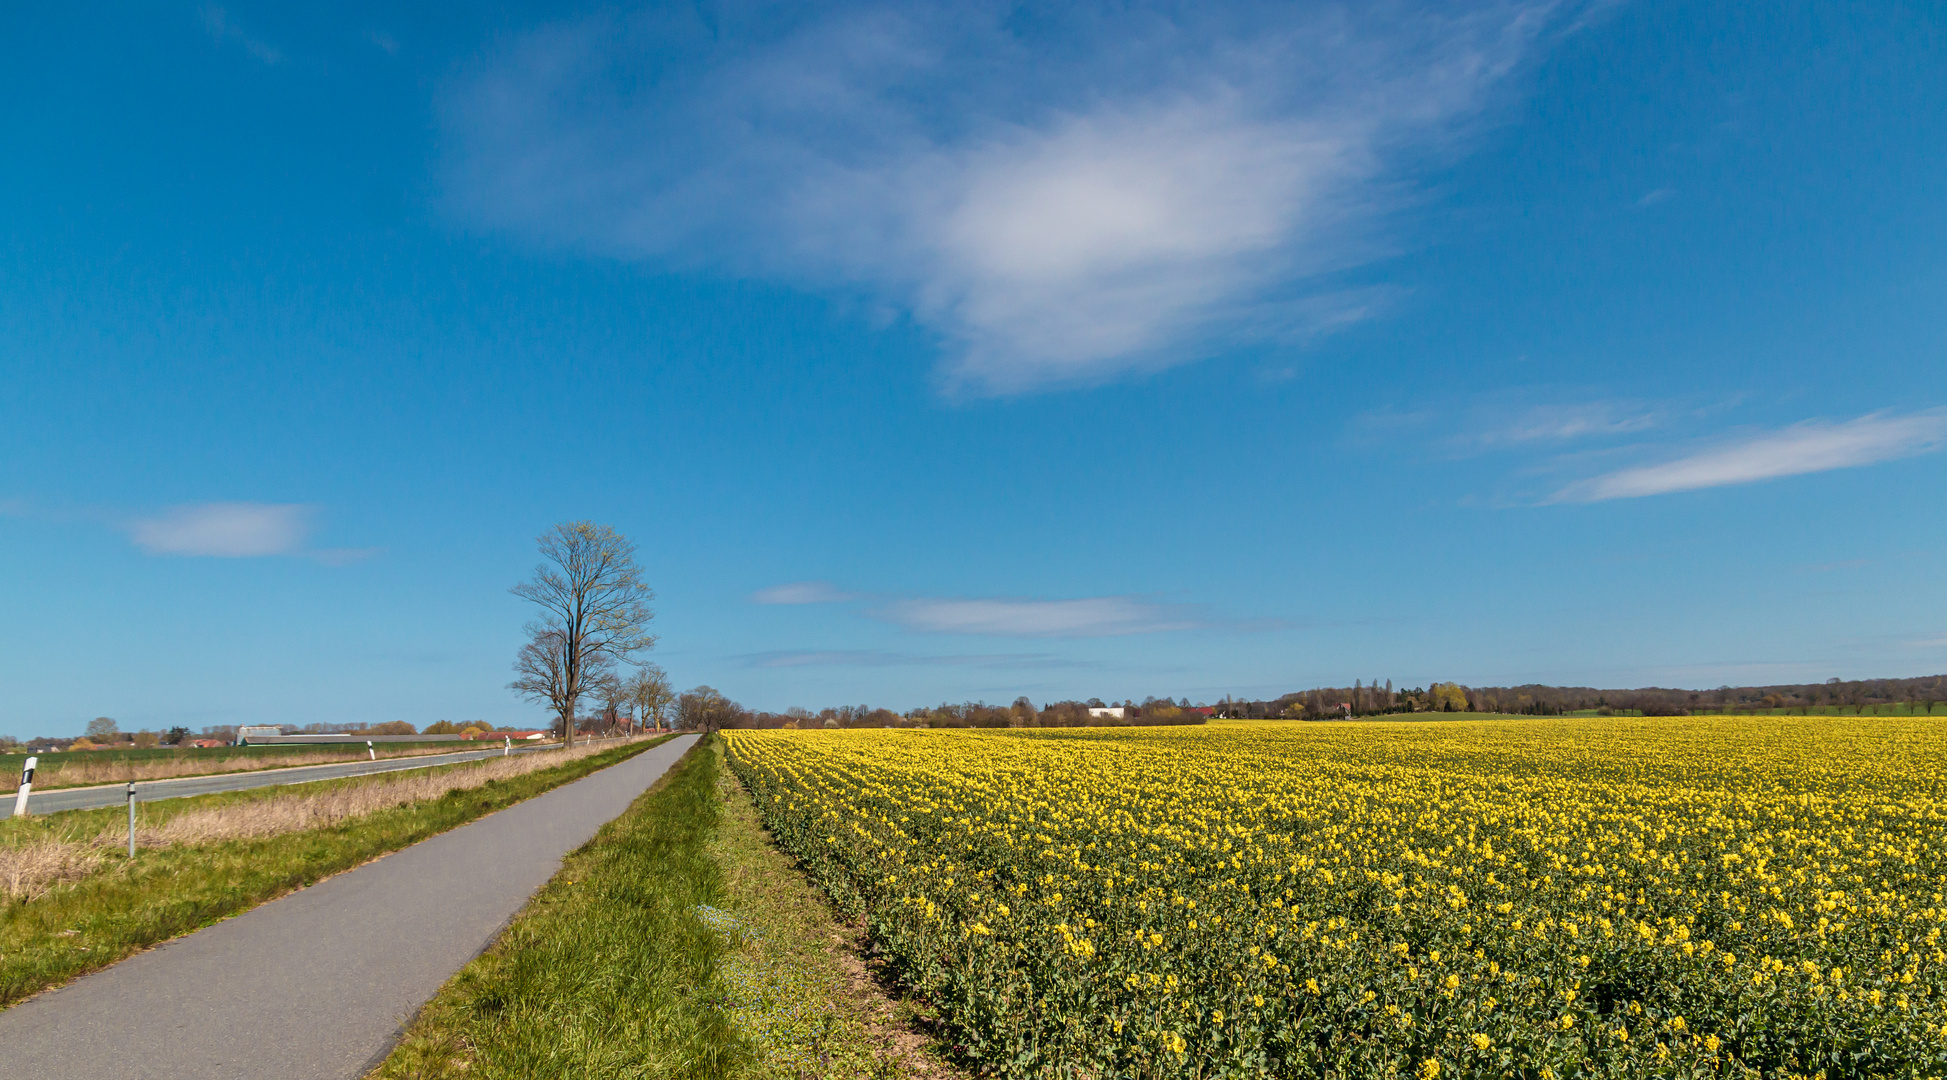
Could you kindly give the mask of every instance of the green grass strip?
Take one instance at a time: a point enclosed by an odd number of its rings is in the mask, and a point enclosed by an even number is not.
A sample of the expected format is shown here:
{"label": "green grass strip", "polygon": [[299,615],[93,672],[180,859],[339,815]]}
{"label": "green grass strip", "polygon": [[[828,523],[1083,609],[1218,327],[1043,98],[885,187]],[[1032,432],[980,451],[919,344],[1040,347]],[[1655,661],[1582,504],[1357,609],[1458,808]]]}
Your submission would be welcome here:
{"label": "green grass strip", "polygon": [[[145,850],[131,863],[104,870],[33,901],[8,903],[0,915],[0,1007],[287,893],[623,761],[665,740],[620,747],[543,770],[360,817],[335,826],[255,840]],[[62,822],[87,824],[126,813],[116,808],[24,820],[15,825],[18,831],[60,828]],[[278,788],[172,800],[154,805],[165,814],[212,803],[275,797]],[[331,781],[335,784],[382,781],[389,775]]]}
{"label": "green grass strip", "polygon": [[748,1051],[716,1004],[723,996],[717,972],[726,945],[698,918],[697,908],[721,902],[722,874],[708,847],[720,817],[716,787],[722,744],[714,737],[702,741],[623,814],[565,860],[562,871],[543,888],[490,949],[447,983],[373,1075],[388,1080],[429,1080],[459,1076],[519,1080],[536,1077],[715,1078],[735,1075],[747,1061]]}
{"label": "green grass strip", "polygon": [[843,922],[818,888],[800,872],[796,860],[772,842],[747,791],[727,766],[717,779],[721,821],[709,846],[725,877],[725,904],[700,913],[730,943],[731,951],[719,964],[725,993],[722,1006],[756,1058],[739,1080],[892,1080],[912,1076],[960,1076],[937,1060],[937,1049],[916,1031],[933,1018],[925,1003],[887,998],[855,955],[860,928]]}

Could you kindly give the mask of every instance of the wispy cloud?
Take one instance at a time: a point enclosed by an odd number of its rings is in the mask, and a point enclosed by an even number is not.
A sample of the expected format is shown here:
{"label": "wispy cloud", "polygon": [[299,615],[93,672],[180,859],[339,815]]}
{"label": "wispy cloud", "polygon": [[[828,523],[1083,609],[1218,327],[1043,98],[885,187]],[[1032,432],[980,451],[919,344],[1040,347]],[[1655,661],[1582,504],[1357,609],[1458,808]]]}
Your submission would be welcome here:
{"label": "wispy cloud", "polygon": [[[827,581],[805,581],[777,585],[751,594],[752,602],[772,605],[853,604],[870,617],[922,633],[1009,637],[1066,638],[1098,637],[1197,629],[1264,630],[1285,627],[1281,621],[1220,619],[1193,605],[1164,603],[1137,596],[1119,595],[1059,599],[1008,597],[926,597],[849,592]],[[910,662],[937,663],[957,662],[955,658],[841,650],[752,654],[765,666],[788,666],[801,663],[893,664]],[[1026,660],[1017,654],[986,654],[958,659],[968,662],[985,662],[1003,657]]]}
{"label": "wispy cloud", "polygon": [[308,551],[303,554],[327,566],[344,566],[368,560],[384,554],[385,549],[381,547],[367,547],[363,548],[333,548]]}
{"label": "wispy cloud", "polygon": [[911,654],[858,650],[789,650],[749,654],[741,658],[747,666],[757,668],[829,667],[968,667],[1020,669],[1097,667],[1093,661],[1073,660],[1045,653],[1010,654],[940,655]]}
{"label": "wispy cloud", "polygon": [[1509,451],[1555,450],[1574,443],[1596,443],[1621,439],[1686,419],[1695,420],[1721,409],[1722,404],[1610,397],[1549,387],[1520,387],[1482,395],[1465,401],[1405,409],[1383,408],[1354,416],[1347,427],[1351,437],[1380,446],[1400,445],[1402,434],[1415,434],[1447,455],[1464,457]]}
{"label": "wispy cloud", "polygon": [[877,617],[911,630],[942,634],[1017,637],[1073,638],[1115,636],[1206,628],[1213,624],[1192,610],[1126,595],[1050,600],[1010,598],[910,598],[887,603],[872,613]]}
{"label": "wispy cloud", "polygon": [[804,581],[779,585],[756,591],[750,598],[754,603],[770,605],[802,605],[845,602],[856,598],[825,581]]}
{"label": "wispy cloud", "polygon": [[128,521],[125,527],[135,544],[151,554],[185,556],[256,557],[299,553],[310,531],[311,508],[303,505],[223,502],[176,506],[154,516]]}
{"label": "wispy cloud", "polygon": [[1567,485],[1556,492],[1553,502],[1593,502],[1710,488],[1874,464],[1938,450],[1947,438],[1947,409],[1922,413],[1902,415],[1879,412],[1845,422],[1809,421],[1781,431],[1764,433],[1657,464],[1626,468]]}
{"label": "wispy cloud", "polygon": [[472,222],[607,254],[772,276],[902,309],[945,344],[944,384],[973,392],[1007,393],[1104,379],[1193,359],[1235,341],[1309,334],[1364,317],[1374,297],[1333,291],[1321,275],[1385,254],[1384,217],[1408,197],[1416,165],[1454,152],[1506,79],[1576,4],[1565,0],[1501,0],[1463,9],[1434,4],[1360,5],[1063,5],[1028,11],[1012,3],[846,3],[813,9],[669,6],[546,28],[530,34],[452,90],[446,113],[454,204]]}
{"label": "wispy cloud", "polygon": [[210,5],[201,8],[201,18],[205,29],[218,44],[233,43],[244,49],[247,54],[267,65],[279,64],[283,58],[282,52],[276,46],[250,36],[221,7]]}
{"label": "wispy cloud", "polygon": [[1502,416],[1497,422],[1482,422],[1470,437],[1475,444],[1484,447],[1512,446],[1614,437],[1648,430],[1663,422],[1664,416],[1655,408],[1636,402],[1597,401],[1581,403],[1535,405]]}
{"label": "wispy cloud", "polygon": [[1854,559],[1807,565],[1795,568],[1800,572],[1809,573],[1828,573],[1841,570],[1856,569],[1871,565],[1874,560],[1864,558]]}

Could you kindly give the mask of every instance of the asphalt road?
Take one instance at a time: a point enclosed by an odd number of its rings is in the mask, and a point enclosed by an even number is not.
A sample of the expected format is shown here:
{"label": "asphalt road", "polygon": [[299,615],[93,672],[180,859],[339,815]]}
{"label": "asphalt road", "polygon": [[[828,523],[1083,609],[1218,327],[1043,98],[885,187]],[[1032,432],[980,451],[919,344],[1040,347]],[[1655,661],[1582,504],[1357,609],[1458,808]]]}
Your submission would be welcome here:
{"label": "asphalt road", "polygon": [[406,1023],[445,980],[486,947],[531,895],[557,871],[561,859],[621,812],[698,740],[693,735],[680,737],[610,768],[267,904],[0,1012],[0,1038],[9,1075],[46,1080],[221,1080],[277,1077],[292,1080],[353,1080],[364,1075],[389,1051]]}
{"label": "asphalt road", "polygon": [[[485,749],[439,754],[287,768],[268,768],[261,770],[141,782],[136,785],[137,802],[144,802],[211,793],[429,767],[503,755],[504,744]],[[120,806],[126,803],[126,783],[30,792],[28,813],[43,814],[68,810]],[[0,819],[13,816],[13,793],[0,793]],[[513,753],[529,753],[558,747],[556,743],[544,747],[514,746]]]}

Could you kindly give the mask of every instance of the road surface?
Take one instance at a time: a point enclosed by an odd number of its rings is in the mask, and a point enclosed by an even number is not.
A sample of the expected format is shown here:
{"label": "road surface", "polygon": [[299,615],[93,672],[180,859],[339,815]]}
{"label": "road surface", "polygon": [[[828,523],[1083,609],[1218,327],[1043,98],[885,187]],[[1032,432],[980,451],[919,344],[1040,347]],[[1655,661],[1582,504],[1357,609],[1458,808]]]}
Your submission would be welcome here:
{"label": "road surface", "polygon": [[672,740],[607,769],[259,907],[0,1012],[0,1046],[4,1046],[8,1075],[45,1080],[356,1080],[387,1054],[404,1026],[442,983],[484,948],[559,866],[560,860],[620,813],[697,741],[693,734]]}
{"label": "road surface", "polygon": [[[278,768],[150,781],[136,782],[136,801],[143,802],[220,792],[422,768],[501,756],[505,748],[503,744],[483,749],[440,754],[285,768]],[[107,785],[30,792],[28,813],[43,814],[69,810],[121,806],[126,803],[126,782]],[[14,794],[0,793],[0,819],[13,816]],[[513,753],[526,753],[559,748],[552,742],[543,747],[515,745]]]}

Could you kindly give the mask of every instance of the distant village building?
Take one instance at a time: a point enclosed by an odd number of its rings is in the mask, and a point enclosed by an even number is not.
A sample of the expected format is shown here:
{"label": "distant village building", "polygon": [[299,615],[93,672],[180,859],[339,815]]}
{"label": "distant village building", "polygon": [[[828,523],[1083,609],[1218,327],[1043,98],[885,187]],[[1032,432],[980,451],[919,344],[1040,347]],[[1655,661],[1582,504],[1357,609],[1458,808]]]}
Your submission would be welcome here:
{"label": "distant village building", "polygon": [[1089,707],[1090,718],[1126,719],[1128,710],[1123,707]]}

